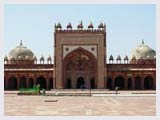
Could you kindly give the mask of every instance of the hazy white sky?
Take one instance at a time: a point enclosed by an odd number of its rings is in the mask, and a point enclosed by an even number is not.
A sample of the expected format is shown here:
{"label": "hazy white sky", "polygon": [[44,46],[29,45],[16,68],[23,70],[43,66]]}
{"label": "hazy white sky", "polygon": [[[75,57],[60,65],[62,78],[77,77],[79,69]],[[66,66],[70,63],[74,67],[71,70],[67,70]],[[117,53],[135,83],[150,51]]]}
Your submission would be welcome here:
{"label": "hazy white sky", "polygon": [[124,5],[120,4],[114,5],[108,4],[100,5],[102,4],[94,5],[90,5],[80,4],[78,5],[74,4],[68,5],[70,4],[60,4],[56,5],[56,4],[35,5],[30,4],[26,5],[20,5],[22,4],[14,5],[9,4],[5,6],[5,12],[4,17],[5,25],[4,23],[5,32],[4,51],[5,55],[8,55],[9,51],[14,48],[19,44],[20,40],[23,40],[23,45],[27,47],[32,50],[39,60],[41,54],[48,58],[48,54],[53,55],[54,47],[53,49],[54,43],[54,34],[53,36],[54,28],[54,24],[60,22],[65,29],[68,22],[71,22],[73,27],[77,28],[76,27],[82,19],[85,29],[87,27],[91,20],[93,24],[96,28],[101,21],[106,23],[107,27],[107,58],[112,54],[115,58],[119,53],[123,57],[130,54],[131,50],[141,43],[141,40],[144,39],[145,43],[154,49],[155,49],[156,45],[156,9],[155,5],[147,5],[143,4],[139,5]]}

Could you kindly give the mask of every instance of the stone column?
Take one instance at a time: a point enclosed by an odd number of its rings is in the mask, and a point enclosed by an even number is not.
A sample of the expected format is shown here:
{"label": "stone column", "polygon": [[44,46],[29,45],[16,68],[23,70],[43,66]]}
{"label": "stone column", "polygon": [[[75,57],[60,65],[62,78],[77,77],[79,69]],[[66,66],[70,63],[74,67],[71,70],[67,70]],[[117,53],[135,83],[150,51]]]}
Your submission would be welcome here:
{"label": "stone column", "polygon": [[36,77],[34,77],[33,80],[33,84],[36,85]]}
{"label": "stone column", "polygon": [[20,87],[20,77],[17,77],[17,89],[21,88]]}
{"label": "stone column", "polygon": [[135,87],[135,77],[133,75],[132,80],[132,88],[134,91]]}
{"label": "stone column", "polygon": [[142,74],[141,86],[141,89],[144,90],[144,78]]}
{"label": "stone column", "polygon": [[86,88],[89,89],[90,87],[90,81],[88,76],[86,74],[86,82],[85,80],[86,84]]}
{"label": "stone column", "polygon": [[46,88],[48,91],[49,87],[49,77],[47,76],[45,77],[46,81]]}
{"label": "stone column", "polygon": [[4,85],[5,83],[4,90],[5,88],[8,89],[8,75],[6,75],[4,81]]}
{"label": "stone column", "polygon": [[125,77],[125,83],[124,81],[125,85],[124,88],[127,89],[127,85],[128,81],[127,77]]}
{"label": "stone column", "polygon": [[115,84],[114,86],[115,82],[114,80],[115,80],[113,76],[112,83],[112,88],[114,91],[115,88]]}
{"label": "stone column", "polygon": [[26,87],[29,88],[29,77],[27,75],[26,80]]}
{"label": "stone column", "polygon": [[74,75],[73,74],[72,79],[71,83],[72,81],[71,85],[72,83],[72,88],[75,89],[76,88],[76,84],[75,80],[76,82]]}
{"label": "stone column", "polygon": [[107,86],[108,82],[107,84],[107,77],[105,77],[104,85],[105,84],[104,86],[106,90],[107,88],[108,90]]}
{"label": "stone column", "polygon": [[153,89],[156,89],[156,77],[153,77]]}

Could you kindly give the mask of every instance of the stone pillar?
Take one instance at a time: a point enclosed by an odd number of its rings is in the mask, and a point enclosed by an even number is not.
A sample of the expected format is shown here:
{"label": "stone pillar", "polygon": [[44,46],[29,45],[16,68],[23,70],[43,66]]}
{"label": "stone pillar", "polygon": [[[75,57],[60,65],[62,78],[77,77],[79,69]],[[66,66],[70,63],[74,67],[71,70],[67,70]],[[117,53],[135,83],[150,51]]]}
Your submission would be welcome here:
{"label": "stone pillar", "polygon": [[26,80],[26,87],[29,88],[29,77],[27,75]]}
{"label": "stone pillar", "polygon": [[135,78],[133,76],[132,81],[132,88],[134,91],[135,87]]}
{"label": "stone pillar", "polygon": [[153,77],[153,89],[156,89],[156,77]]}
{"label": "stone pillar", "polygon": [[49,87],[49,76],[45,76],[46,84],[46,88],[48,91]]}
{"label": "stone pillar", "polygon": [[76,89],[76,82],[74,74],[72,77],[72,88],[75,89]]}
{"label": "stone pillar", "polygon": [[142,74],[141,86],[141,89],[144,90],[144,78]]}
{"label": "stone pillar", "polygon": [[21,88],[20,87],[20,77],[17,77],[17,89]]}
{"label": "stone pillar", "polygon": [[33,84],[36,85],[36,77],[34,77],[33,80]]}
{"label": "stone pillar", "polygon": [[86,88],[89,89],[90,89],[91,85],[90,87],[90,80],[88,76],[86,76]]}
{"label": "stone pillar", "polygon": [[5,88],[8,89],[8,75],[6,75],[4,81],[4,85],[5,83],[4,90]]}
{"label": "stone pillar", "polygon": [[112,82],[112,89],[115,89],[115,84],[114,86],[115,83],[115,79],[113,77]]}
{"label": "stone pillar", "polygon": [[125,84],[124,88],[127,89],[127,85],[128,81],[127,77],[125,77],[125,81],[124,84]]}
{"label": "stone pillar", "polygon": [[104,84],[106,90],[107,88],[108,90],[107,86],[108,82],[107,84],[107,77],[106,77],[104,82],[105,86]]}

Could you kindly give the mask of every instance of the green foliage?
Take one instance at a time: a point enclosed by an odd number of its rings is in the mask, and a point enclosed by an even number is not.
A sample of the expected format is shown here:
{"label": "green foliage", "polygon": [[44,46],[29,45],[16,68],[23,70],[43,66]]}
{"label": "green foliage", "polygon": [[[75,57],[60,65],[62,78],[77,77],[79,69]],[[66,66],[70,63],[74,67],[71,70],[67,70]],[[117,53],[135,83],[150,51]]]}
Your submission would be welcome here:
{"label": "green foliage", "polygon": [[34,86],[32,87],[34,88],[20,88],[19,91],[21,93],[31,93],[38,94],[40,90],[40,86],[38,85]]}

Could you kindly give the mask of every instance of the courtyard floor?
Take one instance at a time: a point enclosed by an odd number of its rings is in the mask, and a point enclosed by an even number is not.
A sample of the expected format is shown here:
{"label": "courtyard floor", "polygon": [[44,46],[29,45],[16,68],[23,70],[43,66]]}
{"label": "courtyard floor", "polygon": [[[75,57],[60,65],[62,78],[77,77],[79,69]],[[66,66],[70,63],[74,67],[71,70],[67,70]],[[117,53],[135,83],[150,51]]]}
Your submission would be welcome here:
{"label": "courtyard floor", "polygon": [[[5,91],[4,98],[4,115],[7,116],[155,116],[156,114],[156,97],[155,91],[120,91],[120,94],[117,95],[113,94],[94,94],[91,96],[34,96],[16,95],[17,91]],[[57,103],[52,101],[57,100]],[[112,93],[115,91],[109,91]],[[130,94],[132,93],[137,93],[135,94]]]}

